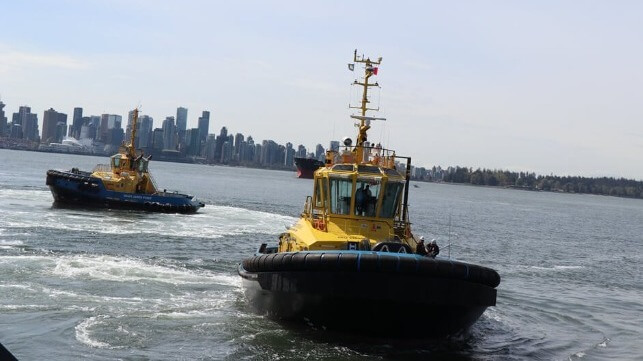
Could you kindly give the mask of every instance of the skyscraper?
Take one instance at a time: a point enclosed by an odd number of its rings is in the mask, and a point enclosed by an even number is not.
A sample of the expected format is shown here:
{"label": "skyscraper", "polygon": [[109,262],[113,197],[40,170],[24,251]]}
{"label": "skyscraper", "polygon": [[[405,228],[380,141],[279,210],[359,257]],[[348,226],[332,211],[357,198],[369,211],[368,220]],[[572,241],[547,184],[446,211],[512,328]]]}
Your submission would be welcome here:
{"label": "skyscraper", "polygon": [[298,149],[296,153],[297,158],[298,157],[305,158],[307,157],[307,151],[305,147],[305,146],[301,145],[298,145]]}
{"label": "skyscraper", "polygon": [[186,141],[185,137],[187,122],[187,117],[188,109],[183,107],[178,107],[176,117],[176,125],[178,136],[178,144],[184,144]]}
{"label": "skyscraper", "polygon": [[7,125],[7,119],[5,115],[4,109],[5,105],[1,100],[0,103],[0,137],[4,136],[8,132],[6,131]]}
{"label": "skyscraper", "polygon": [[199,155],[200,149],[199,129],[197,128],[186,129],[185,138],[186,154],[190,156],[195,156]]}
{"label": "skyscraper", "polygon": [[199,117],[198,122],[199,136],[201,140],[201,142],[205,142],[206,138],[209,133],[209,128],[210,112],[208,111],[203,111],[201,117]]}
{"label": "skyscraper", "polygon": [[80,139],[80,133],[82,128],[83,122],[83,108],[79,107],[75,107],[73,111],[73,117],[72,124],[69,136],[73,137],[77,139]]}
{"label": "skyscraper", "polygon": [[294,165],[294,161],[295,151],[293,147],[292,143],[288,142],[287,144],[286,142],[285,157],[285,161],[284,165],[288,167],[292,167]]}
{"label": "skyscraper", "polygon": [[58,143],[62,142],[63,137],[65,133],[63,129],[66,129],[67,118],[66,114],[58,112],[51,108],[44,112],[43,121],[43,125],[41,141],[44,143]]}
{"label": "skyscraper", "polygon": [[163,150],[176,150],[176,130],[175,121],[174,117],[169,116],[165,119],[162,126],[163,132]]}
{"label": "skyscraper", "polygon": [[38,122],[37,115],[31,113],[31,108],[28,106],[20,106],[18,113],[14,113],[12,119],[12,131],[11,136],[13,137],[25,139],[35,141],[39,139]]}
{"label": "skyscraper", "polygon": [[323,161],[324,159],[325,150],[321,144],[317,144],[315,152],[315,158],[319,160]]}
{"label": "skyscraper", "polygon": [[143,115],[138,118],[137,134],[137,138],[136,142],[138,148],[147,148],[151,146],[151,142],[153,127],[153,118],[147,115]]}

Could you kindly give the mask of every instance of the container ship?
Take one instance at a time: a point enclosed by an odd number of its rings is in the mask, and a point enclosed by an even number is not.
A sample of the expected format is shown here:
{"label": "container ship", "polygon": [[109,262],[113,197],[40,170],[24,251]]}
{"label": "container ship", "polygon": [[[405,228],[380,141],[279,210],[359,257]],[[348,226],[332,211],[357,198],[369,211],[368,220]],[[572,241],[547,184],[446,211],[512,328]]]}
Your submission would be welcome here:
{"label": "container ship", "polygon": [[294,162],[297,168],[297,177],[300,178],[313,179],[315,171],[321,167],[325,165],[323,162],[313,158],[294,157]]}

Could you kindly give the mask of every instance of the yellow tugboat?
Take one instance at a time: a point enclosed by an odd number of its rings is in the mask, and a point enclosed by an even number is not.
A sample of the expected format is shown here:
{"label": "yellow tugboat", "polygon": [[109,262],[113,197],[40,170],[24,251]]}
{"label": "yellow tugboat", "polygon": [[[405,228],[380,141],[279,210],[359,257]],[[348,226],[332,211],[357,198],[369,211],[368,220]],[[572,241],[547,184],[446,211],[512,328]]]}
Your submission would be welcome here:
{"label": "yellow tugboat", "polygon": [[375,61],[358,55],[355,51],[353,62],[364,66],[364,77],[354,83],[362,89],[360,114],[350,116],[359,121],[355,146],[349,138],[344,140],[344,148],[337,152],[327,151],[325,166],[315,171],[313,195],[308,197],[299,221],[282,234],[276,246],[261,245],[254,256],[243,260],[238,271],[243,280],[245,293],[251,306],[258,312],[280,321],[300,321],[327,329],[390,336],[443,336],[468,328],[480,317],[486,308],[496,304],[496,288],[500,282],[499,273],[489,268],[448,259],[427,256],[424,244],[412,234],[408,211],[408,198],[411,158],[397,156],[394,151],[369,144],[367,134],[372,121],[383,119],[367,116],[369,105],[368,88],[380,85],[369,81],[377,72],[382,59]]}
{"label": "yellow tugboat", "polygon": [[120,147],[119,152],[111,157],[109,165],[97,165],[91,173],[73,168],[69,171],[48,170],[46,183],[49,187],[56,202],[68,204],[78,204],[111,208],[140,209],[163,212],[193,213],[205,205],[194,197],[176,192],[168,192],[157,187],[153,178],[148,169],[150,157],[145,157],[142,152],[136,150],[135,144],[138,109],[134,109],[130,142]]}

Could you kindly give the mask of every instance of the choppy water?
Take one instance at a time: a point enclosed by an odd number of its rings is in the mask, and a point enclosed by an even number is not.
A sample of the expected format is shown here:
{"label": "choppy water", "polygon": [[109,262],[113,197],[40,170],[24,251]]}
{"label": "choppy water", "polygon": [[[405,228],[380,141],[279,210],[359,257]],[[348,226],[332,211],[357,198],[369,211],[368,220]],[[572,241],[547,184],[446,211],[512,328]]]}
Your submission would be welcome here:
{"label": "choppy water", "polygon": [[239,359],[439,359],[478,360],[534,359],[551,360],[643,360],[643,285],[641,278],[641,251],[643,247],[643,201],[583,195],[558,194],[421,183],[411,189],[411,214],[415,232],[438,240],[446,257],[451,238],[451,257],[496,268],[502,276],[497,307],[490,308],[470,331],[444,340],[403,343],[368,339],[338,339],[310,330],[289,330],[248,311],[235,267],[243,257],[252,254],[261,241],[271,241],[298,217],[313,182],[294,178],[294,173],[236,168],[154,162],[150,166],[160,186],[190,192],[208,203],[197,215],[173,215],[136,212],[52,207],[52,196],[44,184],[46,169],[91,168],[105,158],[0,150],[0,322],[0,341],[20,359],[158,360]]}

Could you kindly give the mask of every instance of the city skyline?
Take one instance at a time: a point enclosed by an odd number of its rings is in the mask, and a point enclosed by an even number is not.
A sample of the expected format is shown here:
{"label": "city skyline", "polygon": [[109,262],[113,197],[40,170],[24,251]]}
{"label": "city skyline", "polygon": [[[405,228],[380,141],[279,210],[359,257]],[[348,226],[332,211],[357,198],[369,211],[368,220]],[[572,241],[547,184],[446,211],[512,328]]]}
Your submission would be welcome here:
{"label": "city skyline", "polygon": [[[177,3],[162,1],[65,1],[61,2],[29,1],[4,4],[5,26],[0,37],[0,93],[7,115],[16,112],[19,105],[31,105],[42,125],[43,111],[52,108],[67,115],[70,123],[74,107],[82,104],[88,114],[125,113],[138,105],[158,122],[168,116],[176,116],[179,105],[188,109],[187,128],[196,128],[200,110],[210,110],[214,133],[223,125],[284,144],[295,139],[308,147],[356,134],[349,116],[350,84],[358,74],[347,70],[354,49],[367,56],[384,58],[377,80],[382,86],[380,115],[388,120],[374,125],[370,138],[413,158],[416,165],[458,165],[476,168],[522,170],[545,174],[621,177],[643,179],[643,127],[640,100],[643,96],[643,51],[635,45],[643,34],[637,15],[643,10],[643,4],[627,0],[618,6],[596,1],[517,3],[370,2],[366,3],[280,1],[248,4],[192,1]],[[354,19],[357,14],[365,13],[368,26]]]}
{"label": "city skyline", "polygon": [[[117,128],[122,129],[126,137],[129,133],[129,128],[133,111],[127,112],[127,117],[118,114],[106,113],[98,115],[88,115],[82,106],[75,106],[72,113],[74,117],[68,120],[67,114],[52,107],[44,111],[42,120],[38,120],[38,125],[37,129],[40,136],[40,143],[45,144],[55,142],[60,142],[63,138],[72,137],[78,140],[85,138],[100,139],[100,134],[90,137],[86,134],[81,136],[80,126],[83,119],[98,117],[108,119],[100,123],[105,129],[97,129],[98,133],[105,132],[113,127],[110,123],[118,123]],[[180,139],[185,140],[185,136],[191,130],[200,130],[198,126],[200,120],[203,120],[203,129],[208,129],[202,141],[209,135],[217,135],[216,129],[211,129],[212,124],[209,124],[210,112],[206,110],[202,111],[196,122],[196,127],[187,127],[183,120],[188,119],[189,109],[178,105],[176,117],[169,115],[163,120],[156,124],[153,123],[154,116],[147,114],[139,113],[139,128],[149,129],[150,133],[155,129],[163,129],[163,123],[168,120],[172,120],[177,139],[177,147]],[[55,133],[56,123],[49,127],[45,126],[49,112],[61,117],[66,126],[62,136],[57,139],[51,139],[46,135],[52,132],[49,128],[53,127]],[[311,154],[316,154],[315,158],[319,158],[319,146],[326,147],[319,143],[312,145],[305,145],[295,140],[298,144],[297,156],[305,157]],[[40,119],[30,106],[26,105],[18,106],[18,112],[11,112],[7,105],[0,100],[5,115],[19,113],[24,109],[28,109],[36,118]],[[245,137],[247,133],[252,139],[252,135],[245,131],[241,130],[230,134],[234,139],[235,147],[240,134]],[[147,147],[147,137],[136,146]],[[220,129],[227,131],[227,127],[224,123]],[[122,118],[127,118],[127,124],[122,123]],[[284,146],[292,142],[288,141],[283,144],[275,143]],[[8,117],[7,126],[12,124]],[[198,156],[202,154],[195,153],[189,155]],[[275,141],[270,139],[261,139],[268,141]],[[300,152],[302,146],[305,153]],[[56,122],[61,121],[56,117]],[[0,138],[4,134],[0,132]],[[329,140],[329,144],[335,140]],[[58,130],[59,136],[62,131]],[[77,125],[79,129],[75,130]]]}

